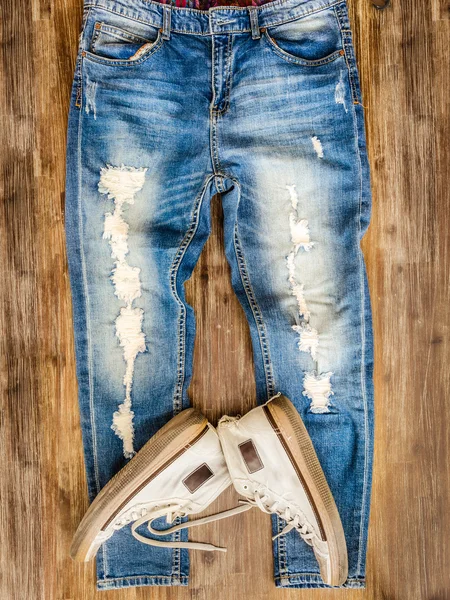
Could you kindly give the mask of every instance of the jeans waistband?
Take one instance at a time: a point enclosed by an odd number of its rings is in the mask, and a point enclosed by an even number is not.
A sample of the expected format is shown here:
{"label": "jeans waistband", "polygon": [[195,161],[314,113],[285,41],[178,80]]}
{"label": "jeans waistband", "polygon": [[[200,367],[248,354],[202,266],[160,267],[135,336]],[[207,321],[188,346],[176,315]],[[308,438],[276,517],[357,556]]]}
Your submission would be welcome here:
{"label": "jeans waistband", "polygon": [[142,0],[85,0],[85,8],[94,7],[102,8],[117,14],[161,28],[169,26],[171,31],[187,34],[208,35],[227,33],[252,32],[257,28],[273,26],[299,18],[338,4],[342,4],[346,0],[274,0],[259,6],[242,7],[238,6],[221,6],[203,10],[188,8],[182,8],[158,2]]}

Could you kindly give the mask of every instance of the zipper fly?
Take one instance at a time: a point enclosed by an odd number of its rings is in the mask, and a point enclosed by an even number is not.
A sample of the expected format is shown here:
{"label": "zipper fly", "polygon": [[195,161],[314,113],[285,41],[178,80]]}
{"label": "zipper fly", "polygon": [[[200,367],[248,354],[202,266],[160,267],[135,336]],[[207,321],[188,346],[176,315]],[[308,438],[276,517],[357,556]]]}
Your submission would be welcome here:
{"label": "zipper fly", "polygon": [[213,97],[211,105],[211,111],[218,113],[223,113],[228,109],[231,83],[232,59],[232,34],[212,34],[212,87]]}

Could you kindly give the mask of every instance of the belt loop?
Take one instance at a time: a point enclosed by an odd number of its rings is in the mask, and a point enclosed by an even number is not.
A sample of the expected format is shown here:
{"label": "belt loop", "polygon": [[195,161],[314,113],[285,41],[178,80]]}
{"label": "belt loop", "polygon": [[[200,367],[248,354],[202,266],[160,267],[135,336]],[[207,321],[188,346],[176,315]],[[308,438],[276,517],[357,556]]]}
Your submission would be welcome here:
{"label": "belt loop", "polygon": [[166,40],[170,40],[171,22],[171,5],[163,5],[163,20],[162,35],[162,39]]}
{"label": "belt loop", "polygon": [[252,39],[260,39],[261,36],[259,27],[258,22],[258,17],[257,8],[255,7],[249,6],[248,9],[250,20],[251,27]]}

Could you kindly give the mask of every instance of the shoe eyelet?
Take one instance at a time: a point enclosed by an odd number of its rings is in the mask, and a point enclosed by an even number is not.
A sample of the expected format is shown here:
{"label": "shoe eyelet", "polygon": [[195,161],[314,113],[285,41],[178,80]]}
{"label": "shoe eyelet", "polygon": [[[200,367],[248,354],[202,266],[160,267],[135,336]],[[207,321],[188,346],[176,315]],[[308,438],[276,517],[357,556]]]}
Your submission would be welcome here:
{"label": "shoe eyelet", "polygon": [[243,485],[243,489],[246,490],[248,490],[248,485]]}

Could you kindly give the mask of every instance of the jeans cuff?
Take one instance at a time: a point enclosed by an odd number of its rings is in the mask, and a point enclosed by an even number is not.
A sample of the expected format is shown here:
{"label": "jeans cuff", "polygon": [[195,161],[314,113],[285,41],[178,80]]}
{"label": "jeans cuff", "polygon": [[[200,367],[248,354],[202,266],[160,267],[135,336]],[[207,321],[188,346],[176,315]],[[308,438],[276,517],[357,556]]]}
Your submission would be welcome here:
{"label": "jeans cuff", "polygon": [[[312,589],[317,588],[330,588],[331,586],[324,584],[320,575],[311,573],[295,573],[287,575],[275,577],[275,586],[281,588],[308,588]],[[340,588],[365,588],[366,586],[365,578],[350,578],[341,586],[337,586]]]}
{"label": "jeans cuff", "polygon": [[189,577],[184,575],[178,577],[151,575],[143,575],[139,576],[134,576],[114,578],[98,579],[97,582],[97,590],[107,590],[141,586],[187,586],[189,581]]}

